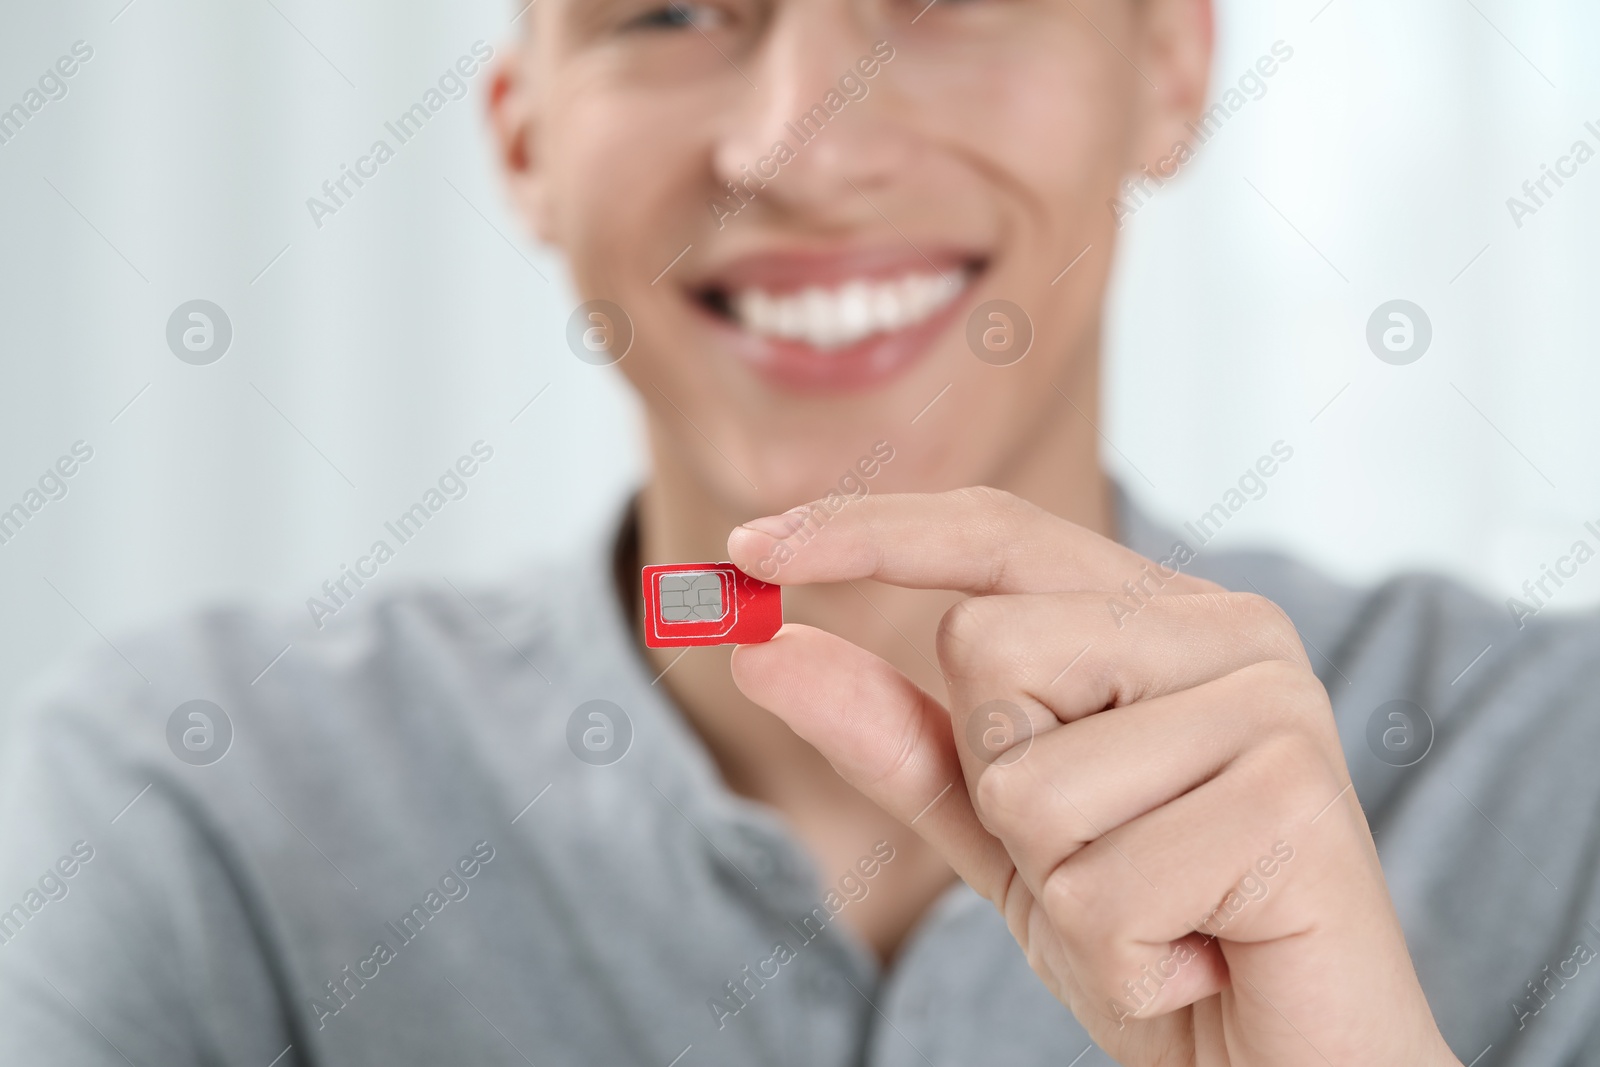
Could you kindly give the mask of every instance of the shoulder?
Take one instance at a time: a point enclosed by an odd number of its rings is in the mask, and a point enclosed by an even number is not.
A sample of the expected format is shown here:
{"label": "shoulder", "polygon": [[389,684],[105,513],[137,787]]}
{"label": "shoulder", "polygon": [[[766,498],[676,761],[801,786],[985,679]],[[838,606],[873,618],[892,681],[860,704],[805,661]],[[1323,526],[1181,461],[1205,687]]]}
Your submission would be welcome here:
{"label": "shoulder", "polygon": [[364,591],[322,624],[307,610],[233,603],[207,606],[132,632],[112,633],[53,664],[21,693],[7,722],[10,746],[68,744],[74,751],[103,750],[124,759],[157,759],[183,752],[183,732],[198,722],[179,709],[210,715],[216,729],[282,745],[347,742],[360,732],[402,729],[417,723],[408,713],[420,703],[467,703],[526,687],[527,705],[536,708],[553,675],[584,667],[572,646],[586,620],[574,618],[574,593],[580,569],[567,560],[527,566],[499,581],[420,580]]}
{"label": "shoulder", "polygon": [[1148,558],[1174,561],[1183,570],[1235,591],[1257,593],[1279,604],[1297,628],[1312,664],[1342,714],[1375,700],[1410,699],[1433,715],[1452,718],[1459,709],[1490,701],[1511,701],[1527,716],[1542,709],[1554,714],[1600,700],[1600,687],[1591,685],[1600,671],[1600,610],[1562,614],[1515,600],[1498,601],[1442,574],[1406,572],[1366,585],[1343,581],[1291,555],[1276,551],[1227,550],[1193,540],[1190,527],[1180,531],[1156,521],[1118,486],[1115,497],[1124,542]]}
{"label": "shoulder", "polygon": [[1524,709],[1552,699],[1600,700],[1600,692],[1583,684],[1600,674],[1600,610],[1534,612],[1517,600],[1498,601],[1448,576],[1424,572],[1404,572],[1367,586],[1344,582],[1287,555],[1269,552],[1232,552],[1198,560],[1194,571],[1231,589],[1257,592],[1279,603],[1301,632],[1314,666],[1333,692],[1353,686],[1363,690],[1385,684],[1399,695],[1426,696],[1445,713],[1457,706],[1514,694]]}

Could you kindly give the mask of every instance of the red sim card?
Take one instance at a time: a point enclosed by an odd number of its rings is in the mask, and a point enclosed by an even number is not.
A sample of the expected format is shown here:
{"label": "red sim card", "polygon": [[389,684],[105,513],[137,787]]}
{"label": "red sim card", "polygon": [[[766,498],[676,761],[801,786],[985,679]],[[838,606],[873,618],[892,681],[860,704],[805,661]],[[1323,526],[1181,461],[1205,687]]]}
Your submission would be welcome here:
{"label": "red sim card", "polygon": [[642,579],[645,614],[645,642],[648,647],[702,646],[758,643],[770,640],[782,624],[781,587],[750,577],[729,562],[658,565],[643,567]]}

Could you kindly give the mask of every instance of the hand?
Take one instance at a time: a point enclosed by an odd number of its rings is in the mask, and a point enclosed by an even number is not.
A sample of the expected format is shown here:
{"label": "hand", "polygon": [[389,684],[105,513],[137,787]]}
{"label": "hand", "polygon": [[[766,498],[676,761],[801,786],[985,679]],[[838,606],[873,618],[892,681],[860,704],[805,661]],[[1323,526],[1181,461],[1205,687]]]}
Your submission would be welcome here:
{"label": "hand", "polygon": [[[1112,1057],[1126,1065],[1457,1065],[1438,1032],[1416,977],[1362,811],[1354,796],[1328,700],[1286,615],[1270,601],[1181,575],[1003,492],[979,488],[941,494],[867,497],[791,537],[774,581],[786,585],[859,579],[969,593],[940,622],[936,654],[949,691],[949,710],[882,659],[825,631],[790,623],[769,643],[736,648],[731,667],[737,686],[822,752],[845,779],[936,847],[966,882],[998,907],[1034,971]],[[745,525],[729,537],[730,559],[751,573],[780,540]],[[1155,595],[1129,599],[1127,580]]]}

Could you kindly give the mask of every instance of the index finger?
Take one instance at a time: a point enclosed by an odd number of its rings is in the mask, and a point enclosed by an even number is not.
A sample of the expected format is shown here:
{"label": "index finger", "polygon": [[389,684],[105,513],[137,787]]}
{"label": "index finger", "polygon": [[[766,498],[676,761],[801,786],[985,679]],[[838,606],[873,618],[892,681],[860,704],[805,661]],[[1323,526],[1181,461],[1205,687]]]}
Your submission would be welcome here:
{"label": "index finger", "polygon": [[836,508],[826,499],[737,527],[728,538],[729,559],[742,570],[765,581],[786,585],[871,579],[903,587],[949,589],[976,595],[1117,590],[1127,581],[1147,594],[1217,592],[1214,584],[1180,573],[1188,551],[1156,563],[1094,532],[1052,514],[1015,495],[983,486],[932,494],[891,494],[844,499]]}

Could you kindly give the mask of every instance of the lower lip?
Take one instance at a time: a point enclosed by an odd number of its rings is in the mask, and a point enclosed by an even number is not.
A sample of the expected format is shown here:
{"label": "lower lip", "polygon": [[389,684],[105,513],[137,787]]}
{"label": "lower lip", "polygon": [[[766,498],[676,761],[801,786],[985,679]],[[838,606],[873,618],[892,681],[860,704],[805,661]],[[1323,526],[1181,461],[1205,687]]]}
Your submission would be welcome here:
{"label": "lower lip", "polygon": [[753,334],[707,308],[702,310],[728,342],[733,354],[769,384],[788,391],[826,393],[861,391],[876,387],[908,371],[930,354],[936,341],[959,315],[974,281],[969,278],[962,290],[943,307],[920,323],[889,333],[876,333],[854,343],[823,350],[801,342]]}

